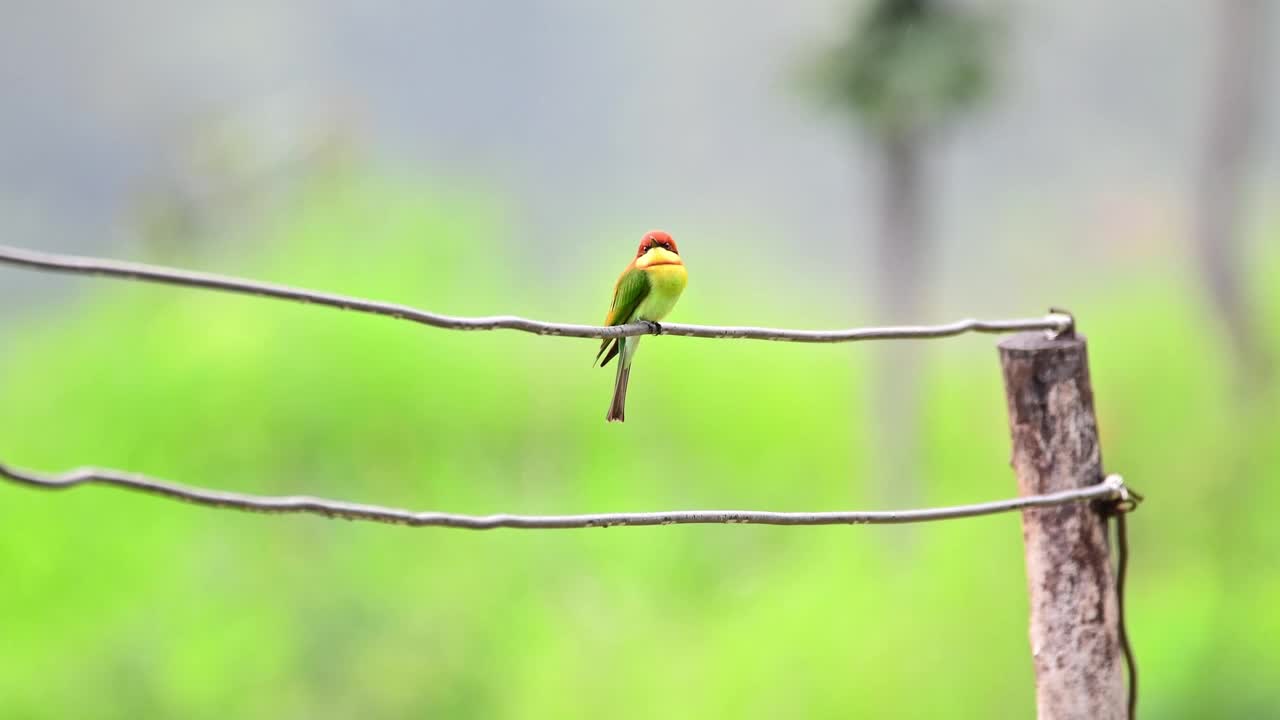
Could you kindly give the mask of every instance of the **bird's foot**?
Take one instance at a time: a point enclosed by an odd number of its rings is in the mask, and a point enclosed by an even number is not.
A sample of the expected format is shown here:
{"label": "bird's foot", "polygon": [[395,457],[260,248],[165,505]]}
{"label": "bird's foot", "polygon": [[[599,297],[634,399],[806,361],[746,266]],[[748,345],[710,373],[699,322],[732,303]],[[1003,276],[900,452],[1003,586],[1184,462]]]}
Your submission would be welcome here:
{"label": "bird's foot", "polygon": [[640,321],[648,326],[652,334],[657,335],[662,335],[662,326],[658,322],[654,321],[646,320]]}

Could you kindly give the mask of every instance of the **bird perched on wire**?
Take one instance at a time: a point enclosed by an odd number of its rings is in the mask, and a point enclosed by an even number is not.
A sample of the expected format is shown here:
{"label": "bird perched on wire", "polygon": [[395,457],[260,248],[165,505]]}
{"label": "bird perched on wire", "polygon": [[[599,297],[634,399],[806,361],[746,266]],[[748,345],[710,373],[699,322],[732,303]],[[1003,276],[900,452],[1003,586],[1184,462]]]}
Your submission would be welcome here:
{"label": "bird perched on wire", "polygon": [[[605,325],[612,326],[644,321],[654,325],[671,311],[687,284],[687,272],[673,239],[665,232],[655,230],[645,234],[635,257],[622,273],[615,286],[612,304],[605,320]],[[602,367],[617,355],[618,361],[613,399],[606,417],[608,422],[625,421],[625,402],[631,363],[639,343],[639,336],[604,339],[596,358]]]}

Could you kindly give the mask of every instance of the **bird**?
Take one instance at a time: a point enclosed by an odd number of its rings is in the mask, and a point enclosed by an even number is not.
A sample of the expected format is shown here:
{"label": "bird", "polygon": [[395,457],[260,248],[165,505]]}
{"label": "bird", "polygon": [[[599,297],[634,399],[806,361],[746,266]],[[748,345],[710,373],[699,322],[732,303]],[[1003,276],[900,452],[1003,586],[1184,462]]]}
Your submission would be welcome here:
{"label": "bird", "polygon": [[[656,331],[661,331],[656,322],[668,316],[687,285],[687,272],[674,240],[667,232],[655,230],[644,234],[635,257],[622,272],[615,285],[612,303],[604,324],[611,327],[640,321],[654,326]],[[602,368],[617,355],[618,360],[613,398],[606,416],[606,422],[623,422],[625,418],[625,402],[631,364],[640,340],[639,336],[604,339],[595,359]]]}

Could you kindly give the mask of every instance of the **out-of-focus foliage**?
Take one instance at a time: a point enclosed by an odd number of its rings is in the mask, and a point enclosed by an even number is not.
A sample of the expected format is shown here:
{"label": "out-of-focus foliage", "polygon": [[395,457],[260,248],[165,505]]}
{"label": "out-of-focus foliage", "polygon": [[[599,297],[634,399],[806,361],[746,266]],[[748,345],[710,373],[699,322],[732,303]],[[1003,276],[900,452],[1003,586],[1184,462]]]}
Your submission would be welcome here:
{"label": "out-of-focus foliage", "polygon": [[[101,488],[47,494],[0,484],[0,715],[6,718],[275,717],[1027,717],[1034,702],[1020,531],[1014,515],[918,526],[905,552],[900,528],[681,527],[553,532],[419,530],[209,510]],[[0,453],[6,462],[54,470],[91,462],[241,492],[311,494],[462,512],[577,512],[702,507],[821,509],[867,507],[868,489],[860,347],[648,338],[638,356],[626,425],[603,423],[612,376],[589,366],[595,343],[510,333],[459,333],[265,300],[87,279],[84,301],[30,324],[0,364]],[[1106,463],[1149,497],[1132,522],[1131,630],[1142,663],[1144,715],[1151,718],[1264,717],[1276,707],[1280,586],[1274,563],[1280,458],[1274,396],[1237,415],[1222,375],[1226,360],[1198,325],[1205,317],[1176,281],[1156,271],[1067,299],[1089,337]],[[548,279],[496,251],[492,208],[409,186],[316,187],[274,227],[201,267],[468,314],[513,312],[558,320],[595,321],[631,238],[559,246],[597,267],[588,277]],[[929,377],[922,468],[930,505],[1008,496],[1014,489],[998,365],[990,337],[941,342]],[[805,291],[805,280],[761,265],[774,290],[762,298],[742,291],[753,284],[702,257],[676,316],[679,320],[829,326],[848,319]],[[1275,327],[1280,292],[1265,300]]]}
{"label": "out-of-focus foliage", "polygon": [[821,81],[833,102],[854,112],[873,131],[879,134],[930,128],[975,105],[989,91],[994,33],[993,20],[976,10],[945,0],[874,0],[854,16],[848,36],[824,56],[820,65]]}

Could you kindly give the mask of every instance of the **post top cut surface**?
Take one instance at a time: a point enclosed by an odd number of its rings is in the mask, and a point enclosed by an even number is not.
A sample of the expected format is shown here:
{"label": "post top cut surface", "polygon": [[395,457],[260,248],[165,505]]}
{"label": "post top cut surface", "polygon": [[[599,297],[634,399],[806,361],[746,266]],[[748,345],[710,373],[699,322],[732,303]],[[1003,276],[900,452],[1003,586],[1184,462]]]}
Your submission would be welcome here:
{"label": "post top cut surface", "polygon": [[998,347],[1003,351],[1018,351],[1029,352],[1073,348],[1085,343],[1086,337],[1078,334],[1072,337],[1051,338],[1044,331],[1030,331],[1009,336],[999,342]]}

